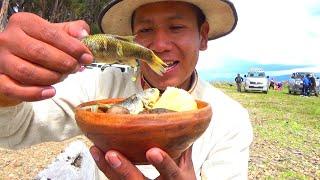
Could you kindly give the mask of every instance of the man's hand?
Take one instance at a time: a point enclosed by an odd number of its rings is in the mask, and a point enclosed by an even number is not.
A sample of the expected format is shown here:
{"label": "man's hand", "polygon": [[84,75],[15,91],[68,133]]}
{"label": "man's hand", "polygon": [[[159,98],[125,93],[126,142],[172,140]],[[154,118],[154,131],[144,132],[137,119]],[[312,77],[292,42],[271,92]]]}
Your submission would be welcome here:
{"label": "man's hand", "polygon": [[[183,153],[178,164],[165,152],[158,148],[153,148],[147,151],[146,156],[147,160],[159,171],[160,175],[157,179],[160,180],[192,180],[196,179],[191,156],[192,154],[192,147],[191,147]],[[118,152],[114,151],[109,151],[105,154],[96,147],[94,146],[90,148],[90,151],[97,164],[99,168],[108,178],[112,180],[117,179],[131,180],[147,179],[133,164],[122,155]]]}
{"label": "man's hand", "polygon": [[89,33],[89,26],[83,21],[77,21],[62,23],[50,23],[34,14],[28,13],[16,13],[10,18],[5,30],[0,33],[0,102],[12,102],[16,104],[23,101],[35,101],[49,98],[55,95],[55,89],[51,86],[63,80],[71,73],[77,72],[81,64],[87,64],[92,62],[93,58],[88,48],[78,40]]}

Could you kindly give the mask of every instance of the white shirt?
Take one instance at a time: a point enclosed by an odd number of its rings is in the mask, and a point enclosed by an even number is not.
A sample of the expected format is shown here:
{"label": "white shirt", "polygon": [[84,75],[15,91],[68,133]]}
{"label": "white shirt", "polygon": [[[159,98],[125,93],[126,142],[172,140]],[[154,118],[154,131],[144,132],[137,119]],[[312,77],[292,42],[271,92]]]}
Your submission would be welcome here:
{"label": "white shirt", "polygon": [[[92,70],[87,70],[70,76],[63,82],[55,85],[56,91],[56,96],[50,99],[36,102],[24,102],[16,106],[10,107],[0,108],[0,147],[15,149],[46,141],[60,141],[81,134],[81,132],[75,122],[73,109],[81,103],[88,101],[107,98],[122,97],[127,97],[135,93],[143,90],[141,85],[140,76],[136,81],[132,81],[133,72],[121,72],[119,68],[112,67],[106,68],[103,72]],[[203,100],[211,104],[213,112],[212,120],[203,135],[194,142],[192,152],[192,158],[197,179],[247,179],[247,175],[249,154],[249,147],[252,141],[253,135],[248,113],[241,105],[208,83],[201,80],[197,77],[191,94],[197,99]],[[138,167],[148,178],[156,178],[159,174],[153,166],[147,165]]]}

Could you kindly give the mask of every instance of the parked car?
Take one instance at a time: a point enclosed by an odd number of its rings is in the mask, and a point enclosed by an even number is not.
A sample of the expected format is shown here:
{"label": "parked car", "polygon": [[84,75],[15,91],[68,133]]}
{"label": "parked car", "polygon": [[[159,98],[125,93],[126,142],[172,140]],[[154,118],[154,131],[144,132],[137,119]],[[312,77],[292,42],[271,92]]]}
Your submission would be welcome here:
{"label": "parked car", "polygon": [[246,92],[251,91],[262,92],[267,94],[268,92],[270,82],[268,78],[270,77],[268,75],[267,77],[263,69],[259,68],[253,68],[249,70],[248,74],[243,77],[245,77],[244,84],[244,91]]}
{"label": "parked car", "polygon": [[[303,83],[302,78],[308,74],[315,77],[316,81],[316,90],[318,94],[320,91],[320,81],[319,77],[316,76],[315,73],[311,72],[295,72],[293,73],[292,73],[291,77],[288,82],[288,90],[289,94],[300,94],[302,93]],[[310,92],[313,93],[315,92]]]}
{"label": "parked car", "polygon": [[100,69],[101,71],[105,71],[103,70],[109,67],[114,67],[119,68],[122,72],[126,72],[130,70],[128,69],[131,69],[131,67],[127,65],[118,64],[114,64],[98,63],[92,63],[88,65],[85,65],[85,68],[90,69]]}
{"label": "parked car", "polygon": [[98,68],[101,69],[105,64],[106,63],[92,63],[84,66],[87,68],[90,69]]}

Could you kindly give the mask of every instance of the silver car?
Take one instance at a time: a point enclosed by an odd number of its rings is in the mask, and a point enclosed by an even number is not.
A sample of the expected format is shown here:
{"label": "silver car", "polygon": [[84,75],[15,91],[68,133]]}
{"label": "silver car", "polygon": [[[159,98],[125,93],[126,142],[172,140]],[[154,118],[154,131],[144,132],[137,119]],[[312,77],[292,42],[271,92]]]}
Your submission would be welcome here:
{"label": "silver car", "polygon": [[254,68],[249,70],[248,74],[243,77],[245,77],[244,84],[244,91],[246,92],[251,91],[262,92],[267,94],[268,92],[269,87],[270,83],[268,78],[270,77],[268,76],[266,76],[264,71],[260,68]]}
{"label": "silver car", "polygon": [[[316,77],[316,75],[314,73],[310,72],[296,72],[292,73],[291,77],[288,82],[288,90],[289,94],[302,94],[303,82],[302,78],[308,74],[315,77],[316,80],[316,90],[319,95],[320,89],[320,81],[319,77]],[[310,92],[313,93],[315,92]]]}

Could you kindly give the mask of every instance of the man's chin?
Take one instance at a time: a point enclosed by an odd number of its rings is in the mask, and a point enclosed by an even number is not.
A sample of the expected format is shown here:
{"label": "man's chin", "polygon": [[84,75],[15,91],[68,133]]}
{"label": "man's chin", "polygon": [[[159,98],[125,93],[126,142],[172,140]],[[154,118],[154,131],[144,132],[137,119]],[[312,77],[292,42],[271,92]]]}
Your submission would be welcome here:
{"label": "man's chin", "polygon": [[147,79],[146,77],[145,79],[150,85],[154,87],[159,89],[160,90],[164,90],[168,87],[178,87],[180,84],[175,77],[170,76],[166,76],[164,73],[164,76],[159,77],[158,75],[158,77],[153,79],[152,81]]}

